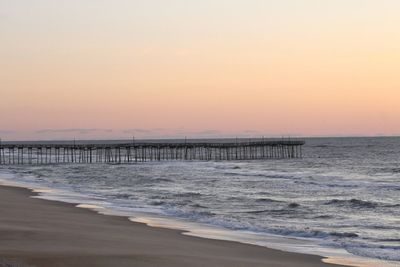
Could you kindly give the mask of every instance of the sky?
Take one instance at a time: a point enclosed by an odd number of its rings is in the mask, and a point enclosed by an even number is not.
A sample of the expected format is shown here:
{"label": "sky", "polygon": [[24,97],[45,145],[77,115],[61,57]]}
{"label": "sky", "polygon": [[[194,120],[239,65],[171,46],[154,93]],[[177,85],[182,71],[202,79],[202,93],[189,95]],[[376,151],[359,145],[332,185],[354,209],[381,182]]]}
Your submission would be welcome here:
{"label": "sky", "polygon": [[71,139],[167,138],[193,137],[326,136],[357,136],[400,135],[400,0],[177,0],[0,0],[0,139],[5,140]]}

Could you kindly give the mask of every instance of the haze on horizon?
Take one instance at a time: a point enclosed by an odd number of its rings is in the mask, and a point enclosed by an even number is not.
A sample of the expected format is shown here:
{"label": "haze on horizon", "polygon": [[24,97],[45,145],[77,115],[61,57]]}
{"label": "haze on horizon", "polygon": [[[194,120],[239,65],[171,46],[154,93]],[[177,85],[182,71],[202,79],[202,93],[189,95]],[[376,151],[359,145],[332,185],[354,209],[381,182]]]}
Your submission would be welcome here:
{"label": "haze on horizon", "polygon": [[0,137],[4,140],[90,138],[170,137],[267,136],[400,135],[400,15],[400,1],[392,0],[269,0],[221,0],[215,1],[159,0],[139,1],[117,0],[60,1],[44,0],[0,0]]}

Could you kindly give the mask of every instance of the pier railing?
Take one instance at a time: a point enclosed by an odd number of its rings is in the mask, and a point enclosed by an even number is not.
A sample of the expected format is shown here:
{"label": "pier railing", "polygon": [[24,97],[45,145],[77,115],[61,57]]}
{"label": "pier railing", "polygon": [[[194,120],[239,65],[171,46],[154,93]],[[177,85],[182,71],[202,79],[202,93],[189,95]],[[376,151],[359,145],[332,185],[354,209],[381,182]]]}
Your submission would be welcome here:
{"label": "pier railing", "polygon": [[188,142],[162,143],[136,142],[135,143],[105,144],[0,144],[0,165],[45,164],[78,163],[129,163],[155,161],[181,161],[185,160],[196,161],[250,160],[296,158],[302,158],[302,147],[305,142],[300,140],[281,140],[277,141],[264,141],[225,143],[206,142],[186,143]]}

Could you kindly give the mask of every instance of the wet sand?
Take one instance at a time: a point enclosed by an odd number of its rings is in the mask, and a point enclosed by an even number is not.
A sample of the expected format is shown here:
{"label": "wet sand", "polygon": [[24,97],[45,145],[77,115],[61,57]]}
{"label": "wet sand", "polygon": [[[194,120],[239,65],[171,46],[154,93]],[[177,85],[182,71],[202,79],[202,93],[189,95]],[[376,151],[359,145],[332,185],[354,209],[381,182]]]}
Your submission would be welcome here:
{"label": "wet sand", "polygon": [[234,242],[213,240],[182,235],[180,231],[149,227],[143,224],[131,222],[125,217],[103,215],[91,210],[78,208],[71,204],[34,198],[30,197],[36,195],[28,189],[0,186],[0,266],[11,266],[62,267],[67,266],[82,267],[99,266],[103,267],[116,266],[120,267],[131,266],[238,266],[276,266],[319,267],[340,266],[323,263],[320,257],[279,251],[257,246],[243,244]]}

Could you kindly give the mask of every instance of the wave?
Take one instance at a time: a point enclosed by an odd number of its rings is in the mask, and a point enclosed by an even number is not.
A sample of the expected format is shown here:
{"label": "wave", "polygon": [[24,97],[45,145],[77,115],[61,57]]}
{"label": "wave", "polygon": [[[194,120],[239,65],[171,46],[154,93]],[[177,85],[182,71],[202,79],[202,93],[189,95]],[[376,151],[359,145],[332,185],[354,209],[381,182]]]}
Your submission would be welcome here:
{"label": "wave", "polygon": [[151,180],[153,180],[153,182],[175,182],[173,180],[166,178],[155,178]]}
{"label": "wave", "polygon": [[252,211],[247,211],[243,213],[253,214],[268,213],[272,211],[270,210],[256,210]]}
{"label": "wave", "polygon": [[380,172],[386,173],[399,174],[400,172],[400,168],[391,168],[385,167],[383,168],[378,168],[374,169],[375,171],[379,173]]}
{"label": "wave", "polygon": [[329,201],[325,202],[325,205],[329,205],[346,206],[353,208],[359,208],[373,209],[378,207],[389,208],[395,208],[400,207],[400,204],[393,204],[378,202],[370,201],[366,201],[354,198],[349,200],[333,199]]}
{"label": "wave", "polygon": [[162,201],[154,201],[150,203],[151,205],[156,206],[160,206],[166,204],[166,202]]}
{"label": "wave", "polygon": [[201,193],[195,192],[187,192],[183,193],[180,193],[174,194],[174,197],[198,197],[202,195]]}
{"label": "wave", "polygon": [[198,215],[203,216],[215,216],[216,214],[210,211],[201,211],[196,213],[198,213]]}
{"label": "wave", "polygon": [[332,236],[337,237],[350,238],[354,238],[359,237],[359,235],[355,233],[351,232],[342,232],[344,233],[338,232],[330,232],[329,234]]}
{"label": "wave", "polygon": [[339,199],[333,199],[324,203],[326,204],[324,205],[331,205],[344,206],[348,206],[354,208],[368,208],[372,209],[377,207],[379,204],[375,202],[370,201],[366,201],[358,199],[343,200]]}
{"label": "wave", "polygon": [[330,215],[317,215],[319,216],[315,216],[312,218],[319,219],[330,219],[334,217]]}
{"label": "wave", "polygon": [[227,197],[227,200],[234,201],[245,201],[246,199],[246,198],[234,196],[230,196],[232,197]]}
{"label": "wave", "polygon": [[396,173],[396,174],[400,173],[400,168],[392,168],[391,171],[392,173]]}
{"label": "wave", "polygon": [[207,207],[199,204],[194,204],[190,206],[196,208],[201,208],[205,209],[209,207]]}
{"label": "wave", "polygon": [[378,239],[378,241],[385,242],[400,242],[400,238],[396,239],[398,238],[390,239],[391,238],[387,239]]}
{"label": "wave", "polygon": [[247,171],[245,172],[237,172],[227,171],[222,174],[232,176],[251,177],[258,177],[274,179],[282,179],[291,180],[296,179],[309,178],[309,177],[302,175],[297,175],[293,173],[288,174],[276,173],[271,173],[251,172]]}
{"label": "wave", "polygon": [[400,204],[386,204],[382,206],[390,208],[396,208],[400,207]]}
{"label": "wave", "polygon": [[[257,214],[264,213],[283,214],[289,214],[294,212],[296,208],[300,207],[300,204],[293,202],[294,203],[289,203],[287,206],[287,208],[277,209],[271,209],[257,210],[253,210],[242,212],[238,212],[240,213]],[[263,202],[270,203],[284,203],[281,201],[279,201],[271,199],[263,199],[262,203]]]}
{"label": "wave", "polygon": [[300,206],[300,204],[293,202],[295,203],[291,203],[287,206],[290,208],[296,208]]}
{"label": "wave", "polygon": [[269,198],[259,198],[255,200],[255,202],[262,203],[281,203],[284,201],[281,201]]}
{"label": "wave", "polygon": [[322,148],[326,148],[331,146],[325,145],[314,145],[309,147]]}
{"label": "wave", "polygon": [[335,239],[339,238],[341,239],[345,238],[347,239],[351,239],[359,237],[360,236],[356,233],[350,232],[327,232],[320,230],[308,230],[310,231],[303,230],[299,230],[279,229],[272,229],[267,231],[270,232],[274,234],[278,234],[280,235],[297,237],[310,238],[316,238],[325,239],[330,237]]}
{"label": "wave", "polygon": [[114,194],[113,197],[119,199],[130,199],[134,197],[130,194],[118,193],[119,194]]}
{"label": "wave", "polygon": [[177,209],[172,209],[174,210],[170,210],[166,211],[166,214],[171,215],[174,217],[183,218],[191,220],[200,221],[207,221],[210,217],[214,217],[216,214],[210,211],[195,211],[187,212]]}
{"label": "wave", "polygon": [[381,245],[367,244],[359,242],[350,242],[348,243],[343,243],[342,246],[350,253],[360,256],[364,257],[375,258],[383,260],[396,261],[400,261],[400,246],[389,246]]}
{"label": "wave", "polygon": [[391,184],[389,185],[382,185],[377,187],[380,189],[382,189],[392,191],[400,191],[400,185],[395,185]]}

